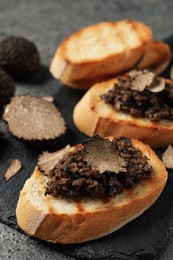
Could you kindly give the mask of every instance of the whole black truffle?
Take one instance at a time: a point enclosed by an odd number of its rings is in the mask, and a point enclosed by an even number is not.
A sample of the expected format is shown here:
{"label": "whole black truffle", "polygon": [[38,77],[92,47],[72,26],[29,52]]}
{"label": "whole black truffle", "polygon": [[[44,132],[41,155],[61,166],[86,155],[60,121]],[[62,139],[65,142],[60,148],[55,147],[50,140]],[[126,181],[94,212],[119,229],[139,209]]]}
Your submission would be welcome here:
{"label": "whole black truffle", "polygon": [[15,90],[15,86],[14,81],[11,77],[11,76],[7,74],[4,70],[0,69],[0,112],[2,112],[4,105],[8,104],[9,102],[11,97],[14,96]]}
{"label": "whole black truffle", "polygon": [[26,39],[22,37],[8,36],[1,40],[0,45],[0,67],[9,73],[13,78],[18,79],[23,79],[28,77],[35,73],[39,66],[40,61],[39,54],[37,48],[34,43],[33,43]]}

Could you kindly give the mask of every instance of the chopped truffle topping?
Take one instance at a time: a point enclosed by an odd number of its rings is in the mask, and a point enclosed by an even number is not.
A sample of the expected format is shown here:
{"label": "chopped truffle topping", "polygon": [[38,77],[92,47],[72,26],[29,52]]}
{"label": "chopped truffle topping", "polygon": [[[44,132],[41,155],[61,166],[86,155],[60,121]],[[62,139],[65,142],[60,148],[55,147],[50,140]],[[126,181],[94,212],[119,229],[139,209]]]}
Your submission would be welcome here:
{"label": "chopped truffle topping", "polygon": [[[77,199],[84,197],[97,198],[106,199],[104,198],[114,197],[118,194],[122,193],[124,189],[129,189],[134,187],[142,180],[146,178],[151,174],[152,170],[151,166],[148,163],[147,157],[143,156],[140,150],[132,146],[130,139],[121,137],[112,141],[112,145],[110,145],[108,140],[102,139],[98,137],[93,137],[81,145],[77,145],[75,150],[71,150],[66,152],[56,165],[49,173],[49,175],[45,195],[71,197]],[[110,162],[106,153],[110,154],[112,151],[110,170],[109,169],[107,159]],[[87,155],[88,151],[92,154],[97,162],[93,167],[93,161],[90,156]],[[104,147],[102,151],[103,155],[100,156],[101,151],[96,151],[102,147]],[[97,167],[99,163],[107,166],[99,168]],[[93,143],[95,139],[97,149],[93,148]],[[112,149],[108,153],[108,149]],[[102,141],[106,143],[103,145]],[[114,162],[115,166],[112,166]],[[118,162],[118,168],[117,165],[117,160]],[[45,170],[44,174],[46,174]]]}
{"label": "chopped truffle topping", "polygon": [[13,78],[18,79],[22,79],[30,76],[35,73],[39,66],[40,61],[39,54],[37,48],[34,43],[22,37],[14,36],[10,36],[3,38],[0,43],[0,67],[2,68],[10,74]]}
{"label": "chopped truffle topping", "polygon": [[15,96],[7,106],[3,115],[3,119],[8,123],[8,129],[12,135],[22,140],[26,141],[49,140],[53,140],[63,135],[66,131],[65,122],[63,118],[55,105],[51,102],[46,101],[42,98],[39,98],[31,96]]}
{"label": "chopped truffle topping", "polygon": [[167,80],[163,78],[159,77],[153,77],[154,73],[145,71],[139,72],[134,71],[126,75],[119,77],[117,82],[111,90],[106,93],[101,95],[101,99],[106,103],[112,105],[117,112],[121,111],[130,114],[131,116],[144,118],[143,117],[149,118],[152,121],[158,121],[164,119],[173,120],[173,81]]}

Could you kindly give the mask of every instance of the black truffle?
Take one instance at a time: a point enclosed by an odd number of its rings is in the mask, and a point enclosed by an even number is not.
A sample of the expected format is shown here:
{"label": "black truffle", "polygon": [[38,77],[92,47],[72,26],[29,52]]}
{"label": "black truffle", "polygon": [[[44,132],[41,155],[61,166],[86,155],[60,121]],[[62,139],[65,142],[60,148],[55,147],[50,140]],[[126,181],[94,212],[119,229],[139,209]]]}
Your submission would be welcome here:
{"label": "black truffle", "polygon": [[63,118],[54,103],[46,101],[45,99],[32,96],[16,96],[11,99],[11,101],[6,107],[3,115],[3,119],[7,122],[9,132],[15,137],[22,141],[31,146],[45,146],[54,144],[65,134],[66,130],[65,122]]}
{"label": "black truffle", "polygon": [[51,171],[54,169],[61,159],[63,159],[64,155],[68,153],[70,149],[70,145],[66,145],[65,147],[60,150],[57,151],[52,153],[47,152],[43,152],[39,157],[38,163],[38,167],[41,172],[45,172],[46,175],[50,175]]}
{"label": "black truffle", "polygon": [[115,149],[112,142],[107,139],[103,139],[101,138],[97,135],[94,136],[83,143],[84,149],[83,156],[83,160],[87,162],[93,169],[95,169],[101,174],[106,171],[110,171],[113,172],[118,173],[121,171],[126,171],[125,167],[126,163],[125,159],[120,156],[118,150],[115,150]]}
{"label": "black truffle", "polygon": [[10,75],[9,75],[4,71],[1,69],[0,70],[0,113],[2,113],[4,105],[8,104],[10,100],[11,97],[14,96],[15,90],[15,85],[13,80]]}
{"label": "black truffle", "polygon": [[0,43],[0,67],[6,71],[15,79],[23,79],[28,77],[34,74],[38,68],[39,66],[40,61],[39,54],[37,48],[34,43],[33,43],[26,39],[22,37],[8,36],[3,39]]}
{"label": "black truffle", "polygon": [[18,173],[22,167],[22,165],[21,161],[20,161],[17,159],[13,159],[9,161],[7,169],[5,170],[4,177],[5,181],[9,181],[12,177]]}

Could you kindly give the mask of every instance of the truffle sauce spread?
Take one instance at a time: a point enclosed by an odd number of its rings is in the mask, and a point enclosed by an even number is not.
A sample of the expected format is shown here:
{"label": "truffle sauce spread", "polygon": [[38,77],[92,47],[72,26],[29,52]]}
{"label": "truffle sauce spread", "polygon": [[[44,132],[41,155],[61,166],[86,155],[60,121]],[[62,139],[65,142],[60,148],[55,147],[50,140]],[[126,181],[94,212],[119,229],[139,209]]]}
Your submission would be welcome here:
{"label": "truffle sauce spread", "polygon": [[112,105],[117,112],[120,111],[127,113],[135,117],[148,118],[152,121],[158,121],[163,119],[168,120],[173,120],[173,81],[169,80],[169,81],[157,76],[152,72],[146,70],[141,71],[131,71],[129,74],[119,77],[117,82],[111,90],[106,93],[101,95],[101,99],[106,103]]}
{"label": "truffle sauce spread", "polygon": [[79,145],[77,145],[75,150],[66,152],[53,169],[48,173],[43,172],[49,176],[46,189],[45,195],[50,195],[55,197],[62,196],[77,199],[83,198],[83,197],[107,199],[107,198],[114,197],[118,194],[122,193],[124,189],[130,189],[137,185],[142,180],[147,178],[152,172],[152,168],[148,163],[148,158],[142,154],[140,150],[132,146],[131,142],[129,138],[121,137],[110,141],[107,139],[103,139],[96,135]]}

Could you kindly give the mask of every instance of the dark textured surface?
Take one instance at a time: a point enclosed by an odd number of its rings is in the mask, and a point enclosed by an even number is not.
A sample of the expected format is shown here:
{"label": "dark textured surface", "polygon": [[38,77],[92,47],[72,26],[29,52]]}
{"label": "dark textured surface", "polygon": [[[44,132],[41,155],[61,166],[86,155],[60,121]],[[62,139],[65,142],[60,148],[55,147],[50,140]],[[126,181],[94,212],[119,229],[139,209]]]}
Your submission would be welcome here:
{"label": "dark textured surface", "polygon": [[[61,109],[63,115],[68,121],[69,132],[65,139],[60,143],[59,147],[67,143],[73,144],[84,139],[84,135],[77,132],[72,120],[71,113],[74,105],[83,93],[73,90],[67,89],[51,77],[48,71],[49,64],[58,44],[67,36],[78,29],[83,27],[100,21],[115,20],[126,18],[131,18],[143,21],[149,25],[153,30],[156,39],[167,39],[169,43],[173,46],[173,37],[172,18],[173,2],[170,0],[166,2],[160,0],[144,1],[111,0],[107,1],[102,0],[84,1],[53,0],[49,1],[43,0],[18,1],[10,0],[0,0],[0,37],[11,34],[20,35],[36,43],[40,52],[42,62],[42,66],[37,74],[29,81],[16,84],[17,89],[16,94],[31,94],[39,96],[48,95],[54,95],[58,105]],[[23,185],[26,178],[30,175],[34,168],[38,155],[40,151],[27,148],[24,144],[13,140],[6,131],[5,125],[1,122],[1,130],[4,134],[0,144],[0,217],[2,224],[0,224],[0,259],[70,259],[74,259],[69,257],[65,257],[58,252],[60,250],[68,254],[74,255],[74,251],[70,248],[59,247],[28,238],[24,235],[15,230],[17,227],[15,224],[15,207],[17,202],[19,191]],[[161,250],[161,252],[154,259],[173,259],[173,244],[171,243],[172,237],[168,241],[166,247],[162,248],[171,233],[172,202],[171,197],[173,180],[171,175],[166,189],[163,195],[150,211],[135,221],[136,228],[133,235],[129,233],[125,244],[124,249],[117,259],[151,259],[147,254],[146,247],[154,255]],[[4,183],[2,179],[3,170],[11,157],[21,159],[24,165],[23,170],[8,183]],[[137,246],[135,250],[138,250],[143,240],[141,235],[141,240],[132,242],[133,237],[138,237],[139,231],[137,227],[141,225],[141,221],[146,215],[146,231],[143,235],[146,236],[146,246],[137,252],[138,258],[126,254],[126,249],[133,253],[134,249],[130,245]],[[76,247],[75,255],[80,256],[83,249],[87,255],[84,245]],[[116,236],[121,235],[126,230],[133,228],[133,222],[128,227],[119,231]],[[152,228],[147,223],[154,223],[158,232],[154,233]],[[88,259],[94,259],[94,251],[90,250],[91,254],[88,255]],[[94,242],[94,249],[100,251],[100,245]],[[103,254],[107,254],[110,248],[104,248]],[[112,235],[106,237],[111,244]],[[100,244],[104,247],[104,239],[100,239]],[[165,212],[161,207],[163,197],[164,204]],[[153,244],[153,237],[156,238],[157,243]],[[11,229],[4,224],[15,228]],[[108,259],[114,259],[112,251],[112,258]],[[8,192],[4,191],[8,188]],[[118,251],[117,247],[114,251]]]}

